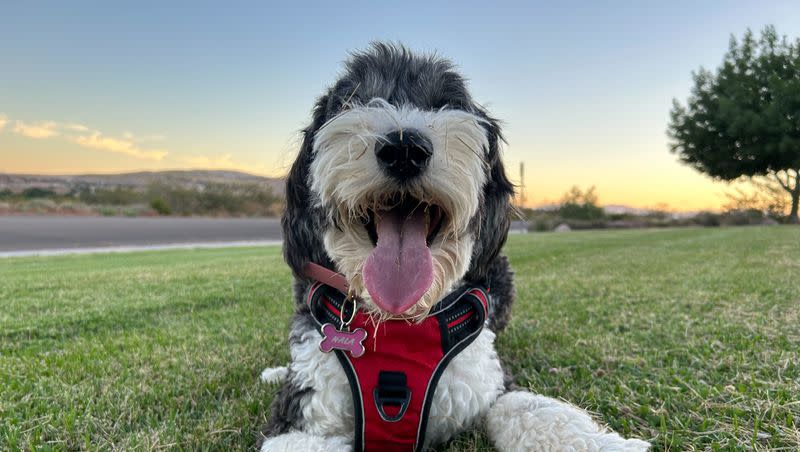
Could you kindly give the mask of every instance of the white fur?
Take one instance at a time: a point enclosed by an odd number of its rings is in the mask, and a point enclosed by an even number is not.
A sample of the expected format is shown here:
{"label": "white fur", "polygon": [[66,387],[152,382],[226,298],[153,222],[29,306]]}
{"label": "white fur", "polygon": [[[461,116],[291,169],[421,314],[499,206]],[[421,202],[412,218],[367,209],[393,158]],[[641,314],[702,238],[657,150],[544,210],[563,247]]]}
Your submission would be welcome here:
{"label": "white fur", "polygon": [[[487,180],[485,155],[488,142],[482,119],[468,112],[457,110],[426,111],[407,106],[397,107],[377,98],[366,105],[349,109],[330,120],[316,132],[314,143],[314,159],[311,165],[309,183],[319,202],[334,218],[336,226],[324,232],[324,247],[339,269],[350,281],[350,285],[364,301],[367,308],[376,309],[361,279],[362,266],[373,248],[362,221],[371,210],[387,207],[392,197],[400,193],[439,207],[445,212],[448,222],[431,246],[434,263],[434,282],[418,304],[404,314],[411,316],[424,314],[467,270],[474,240],[468,229],[470,221],[478,211],[483,187]],[[409,129],[416,130],[431,141],[433,152],[426,171],[403,187],[383,173],[374,154],[375,145],[389,132]]]}
{"label": "white fur", "polygon": [[475,341],[453,359],[443,373],[435,392],[426,433],[426,444],[441,444],[471,426],[485,414],[494,401],[504,391],[504,375],[494,345],[495,334],[490,329],[484,329]]}
{"label": "white fur", "polygon": [[266,368],[261,372],[260,379],[263,383],[274,384],[280,383],[284,381],[288,373],[288,368],[284,366],[280,366],[282,367]]}
{"label": "white fur", "polygon": [[649,443],[635,439],[624,439],[617,434],[603,431],[586,412],[572,405],[547,397],[520,391],[506,393],[498,399],[487,415],[487,433],[497,448],[502,451],[620,451],[635,452],[649,450]]}
{"label": "white fur", "polygon": [[347,438],[341,437],[327,437],[317,436],[303,432],[293,431],[285,434],[270,438],[263,443],[261,449],[262,452],[330,452],[337,451],[348,452],[352,450],[352,446]]}
{"label": "white fur", "polygon": [[306,400],[302,409],[304,432],[320,436],[346,436],[352,441],[354,429],[353,401],[346,376],[334,353],[322,353],[319,348],[320,334],[315,330],[309,330],[302,335],[299,341],[290,348],[292,359],[290,367],[294,384],[301,389],[309,388],[313,390],[304,396]]}

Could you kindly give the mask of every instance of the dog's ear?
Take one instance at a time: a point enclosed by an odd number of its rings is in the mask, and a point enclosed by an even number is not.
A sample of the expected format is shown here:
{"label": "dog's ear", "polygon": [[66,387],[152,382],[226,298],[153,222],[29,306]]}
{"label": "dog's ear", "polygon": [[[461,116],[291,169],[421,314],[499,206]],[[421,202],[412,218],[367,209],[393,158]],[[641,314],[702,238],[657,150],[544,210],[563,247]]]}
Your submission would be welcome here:
{"label": "dog's ear", "polygon": [[297,277],[302,277],[302,269],[305,263],[312,262],[332,268],[332,264],[324,249],[321,235],[325,228],[327,219],[322,211],[314,205],[310,185],[309,176],[310,168],[313,158],[313,145],[316,131],[324,125],[329,96],[325,95],[318,99],[313,111],[311,124],[303,130],[303,141],[298,155],[292,166],[286,181],[286,205],[282,218],[283,240],[283,252],[285,260]]}
{"label": "dog's ear", "polygon": [[482,111],[477,113],[484,118],[489,147],[486,156],[489,167],[489,177],[483,193],[483,204],[480,215],[477,235],[467,279],[482,282],[486,281],[491,267],[498,255],[506,240],[510,224],[511,201],[514,193],[514,187],[506,175],[500,154],[500,143],[504,141],[500,128],[499,122]]}

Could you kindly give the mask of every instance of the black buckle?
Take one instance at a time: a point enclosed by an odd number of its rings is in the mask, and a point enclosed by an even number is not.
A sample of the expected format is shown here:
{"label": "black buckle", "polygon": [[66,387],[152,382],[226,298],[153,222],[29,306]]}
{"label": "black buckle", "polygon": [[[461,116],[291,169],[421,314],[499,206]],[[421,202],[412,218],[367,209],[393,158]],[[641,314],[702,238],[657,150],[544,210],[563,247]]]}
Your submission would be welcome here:
{"label": "black buckle", "polygon": [[[411,396],[411,391],[406,385],[406,373],[394,371],[380,371],[379,375],[378,384],[375,388],[373,393],[376,406],[379,414],[382,419],[387,422],[397,422],[403,417],[408,407]],[[384,406],[400,406],[398,413],[393,416],[388,415],[385,411]]]}

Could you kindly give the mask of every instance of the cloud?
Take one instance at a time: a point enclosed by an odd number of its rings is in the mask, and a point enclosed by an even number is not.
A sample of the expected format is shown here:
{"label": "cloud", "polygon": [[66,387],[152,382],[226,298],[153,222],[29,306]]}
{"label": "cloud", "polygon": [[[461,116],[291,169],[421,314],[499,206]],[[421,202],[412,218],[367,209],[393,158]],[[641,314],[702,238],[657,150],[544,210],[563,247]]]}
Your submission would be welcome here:
{"label": "cloud", "polygon": [[[13,128],[14,132],[33,139],[42,139],[54,137],[61,137],[66,140],[87,148],[131,156],[136,158],[159,161],[164,159],[169,154],[165,149],[151,149],[142,147],[140,143],[164,140],[163,136],[155,135],[136,137],[132,132],[124,131],[121,138],[106,136],[100,131],[80,123],[47,121],[27,122],[16,120]],[[0,130],[9,122],[4,114],[0,113]]]}
{"label": "cloud", "polygon": [[91,131],[89,127],[81,124],[73,123],[68,123],[62,125],[63,128],[68,130],[80,132],[86,132]]}
{"label": "cloud", "polygon": [[168,151],[157,149],[143,149],[136,144],[132,135],[128,134],[122,138],[116,138],[104,136],[99,132],[95,131],[88,135],[81,135],[73,138],[74,142],[82,146],[89,148],[117,153],[143,159],[154,160],[161,160],[168,155]]}
{"label": "cloud", "polygon": [[48,138],[61,135],[65,132],[87,132],[91,129],[84,125],[76,123],[60,123],[53,121],[26,122],[17,120],[13,129],[14,132],[30,138],[39,139]]}
{"label": "cloud", "polygon": [[33,123],[27,123],[17,120],[15,124],[13,131],[29,138],[40,139],[48,138],[59,135],[59,124],[51,121],[44,121]]}
{"label": "cloud", "polygon": [[129,131],[124,131],[121,136],[126,140],[131,141],[137,143],[141,143],[152,142],[163,141],[167,138],[162,135],[150,135],[138,136]]}

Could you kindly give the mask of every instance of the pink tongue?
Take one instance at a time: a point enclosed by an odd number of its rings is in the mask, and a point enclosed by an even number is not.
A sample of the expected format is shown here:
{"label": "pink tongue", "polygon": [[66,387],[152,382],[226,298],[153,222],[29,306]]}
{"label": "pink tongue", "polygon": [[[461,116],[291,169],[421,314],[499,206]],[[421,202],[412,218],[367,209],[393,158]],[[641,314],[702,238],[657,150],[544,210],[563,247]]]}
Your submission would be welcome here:
{"label": "pink tongue", "polygon": [[382,309],[394,314],[400,314],[415,304],[429,288],[433,280],[433,266],[431,253],[426,243],[427,227],[425,223],[425,215],[422,209],[417,209],[412,213],[382,212],[376,220],[378,240],[377,245],[367,259],[363,267],[364,283],[374,302]]}

